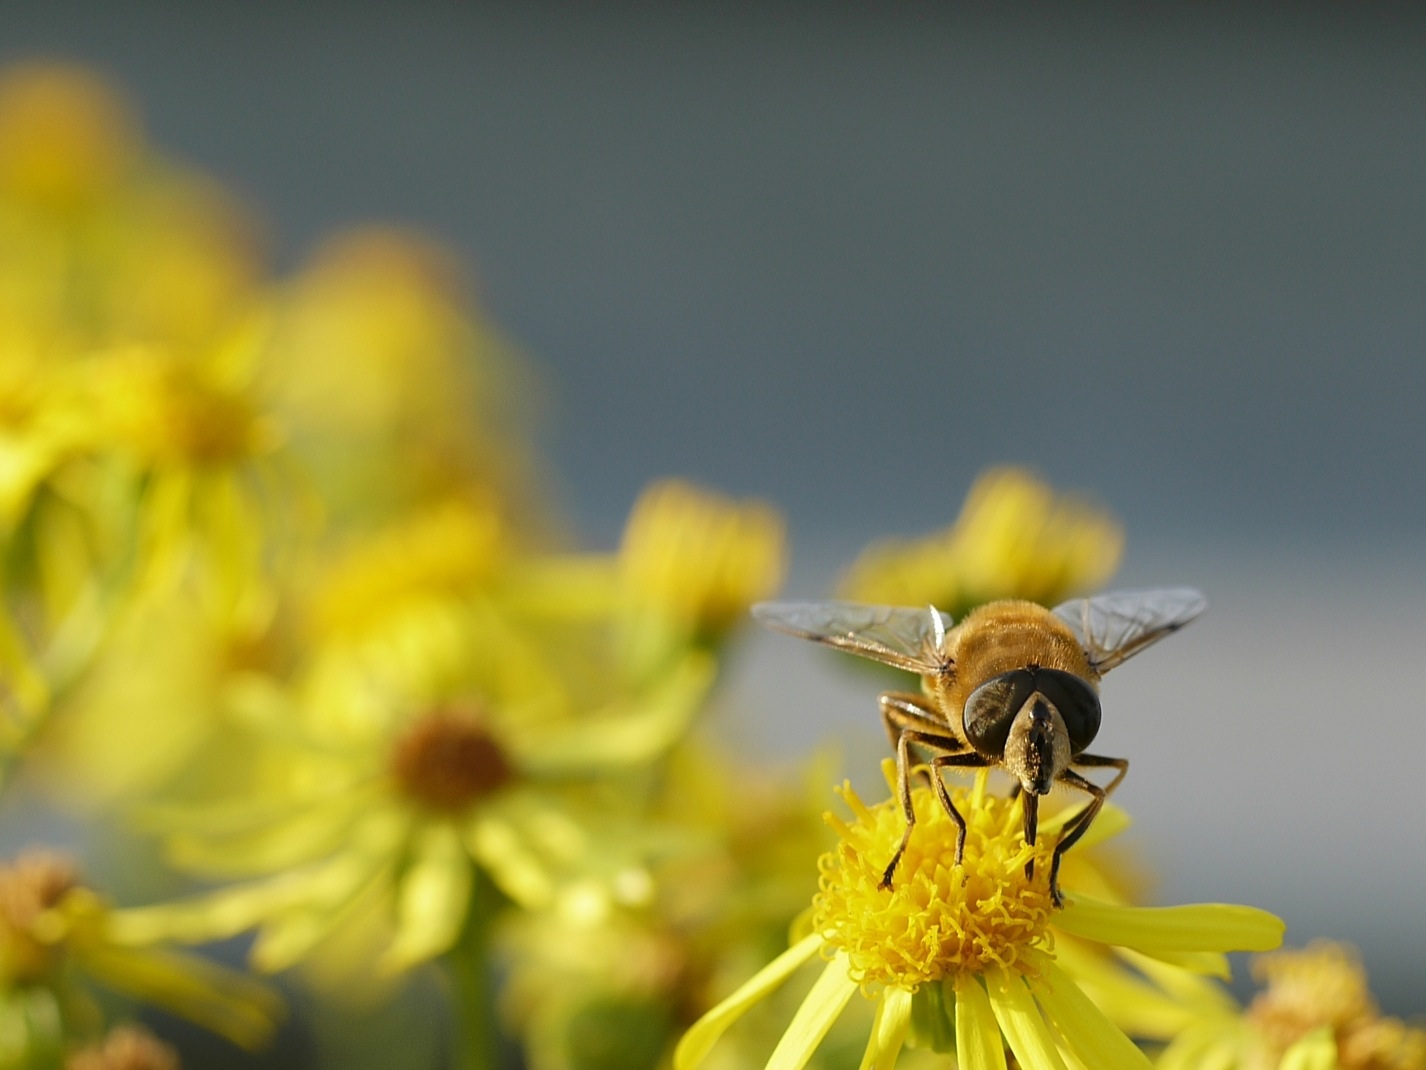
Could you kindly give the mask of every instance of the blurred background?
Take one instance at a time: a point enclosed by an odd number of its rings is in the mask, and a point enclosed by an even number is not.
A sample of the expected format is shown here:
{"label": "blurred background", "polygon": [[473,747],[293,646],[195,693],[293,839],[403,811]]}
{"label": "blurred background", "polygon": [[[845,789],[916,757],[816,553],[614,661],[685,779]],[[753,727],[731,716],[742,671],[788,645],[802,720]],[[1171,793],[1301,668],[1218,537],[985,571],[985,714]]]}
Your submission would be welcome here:
{"label": "blurred background", "polygon": [[[975,473],[991,462],[1019,461],[1110,506],[1128,528],[1121,586],[1195,583],[1211,595],[1210,615],[1108,680],[1099,750],[1133,759],[1122,794],[1166,898],[1253,902],[1284,915],[1293,944],[1324,934],[1360,945],[1385,1011],[1418,1014],[1426,981],[1426,824],[1420,787],[1426,705],[1418,672],[1426,604],[1426,417],[1426,64],[1426,14],[1405,7],[1169,5],[967,8],[899,5],[872,13],[834,5],[125,4],[7,4],[0,61],[42,56],[96,63],[140,101],[153,140],[232,184],[267,216],[274,263],[292,266],[324,231],[364,220],[408,221],[459,249],[476,267],[483,302],[546,380],[542,430],[579,530],[609,546],[641,485],[671,472],[778,503],[793,525],[792,595],[819,597],[867,540],[947,525]],[[729,730],[743,745],[787,755],[839,734],[853,774],[870,777],[885,747],[874,713],[877,682],[789,639],[749,636],[727,705]]]}

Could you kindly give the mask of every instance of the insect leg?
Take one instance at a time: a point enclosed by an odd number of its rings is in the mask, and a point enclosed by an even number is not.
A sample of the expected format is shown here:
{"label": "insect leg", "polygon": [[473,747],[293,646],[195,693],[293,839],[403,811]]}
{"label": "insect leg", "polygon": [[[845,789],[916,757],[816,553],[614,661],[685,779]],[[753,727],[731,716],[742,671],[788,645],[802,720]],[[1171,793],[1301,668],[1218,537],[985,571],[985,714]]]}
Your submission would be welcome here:
{"label": "insect leg", "polygon": [[1070,770],[1064,770],[1057,779],[1062,783],[1079,789],[1091,795],[1091,800],[1062,835],[1054,850],[1050,875],[1050,890],[1052,901],[1056,907],[1063,906],[1063,898],[1058,887],[1058,874],[1063,854],[1081,838],[1102,807],[1108,794],[1107,790]]}
{"label": "insect leg", "polygon": [[1106,797],[1113,792],[1126,776],[1129,763],[1128,759],[1108,757],[1086,753],[1082,753],[1072,760],[1072,765],[1091,767],[1109,767],[1117,770],[1115,776],[1104,788]]}
{"label": "insect leg", "polygon": [[992,760],[975,751],[937,755],[932,758],[933,781],[939,798],[945,810],[956,824],[958,829],[955,865],[961,865],[965,841],[967,834],[967,826],[964,818],[955,807],[940,772],[943,768],[952,767],[969,768],[984,767],[992,764]]}
{"label": "insect leg", "polygon": [[910,745],[916,745],[942,752],[963,749],[964,743],[952,736],[926,729],[943,729],[943,725],[932,717],[932,711],[913,696],[890,692],[880,698],[883,723],[896,744],[898,797],[906,822],[906,827],[901,841],[883,876],[880,887],[889,888],[895,870],[907,846],[916,819],[912,802],[910,778],[911,764]]}
{"label": "insect leg", "polygon": [[901,733],[907,729],[918,729],[934,734],[945,735],[946,724],[936,710],[922,696],[907,692],[885,692],[878,697],[884,727],[893,746],[898,744]]}

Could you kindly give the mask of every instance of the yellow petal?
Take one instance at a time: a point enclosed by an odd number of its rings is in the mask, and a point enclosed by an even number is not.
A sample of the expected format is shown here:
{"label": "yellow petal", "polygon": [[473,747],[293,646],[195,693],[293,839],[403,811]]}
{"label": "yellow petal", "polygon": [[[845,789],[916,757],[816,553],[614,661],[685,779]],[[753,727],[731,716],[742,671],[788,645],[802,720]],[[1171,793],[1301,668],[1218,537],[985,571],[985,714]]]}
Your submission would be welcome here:
{"label": "yellow petal", "polygon": [[1045,1015],[1080,1059],[1097,1070],[1151,1070],[1151,1062],[1130,1040],[1078,987],[1072,979],[1047,954],[1032,951],[1031,958],[1039,975],[1030,979],[1029,986]]}
{"label": "yellow petal", "polygon": [[196,956],[155,949],[138,950],[105,945],[86,947],[80,956],[83,969],[101,984],[140,1000],[160,1006],[224,1036],[244,1048],[257,1048],[268,1040],[281,1013],[281,1002],[272,990],[257,981]]}
{"label": "yellow petal", "polygon": [[912,994],[909,990],[892,986],[884,990],[878,1003],[870,1037],[859,1070],[892,1070],[902,1047],[910,1024]]}
{"label": "yellow petal", "polygon": [[329,910],[352,896],[379,866],[380,860],[349,851],[319,865],[292,871],[274,878],[226,888],[213,893],[171,903],[114,911],[108,916],[108,936],[117,943],[134,946],[173,940],[188,943],[198,943],[231,937],[306,902]]}
{"label": "yellow petal", "polygon": [[[1227,981],[1231,979],[1231,965],[1225,953],[1217,952],[1172,951],[1161,949],[1138,949],[1141,956],[1186,972]],[[1116,950],[1132,950],[1124,947]]]}
{"label": "yellow petal", "polygon": [[1147,982],[1106,955],[1092,952],[1068,939],[1056,940],[1055,958],[1087,995],[1122,1029],[1134,1036],[1164,1040],[1174,1037],[1195,1019],[1195,1003],[1175,998],[1168,992]]}
{"label": "yellow petal", "polygon": [[365,871],[365,882],[351,885],[341,897],[309,899],[267,920],[263,925],[250,951],[250,960],[254,968],[263,972],[275,973],[293,966],[344,924],[376,895],[385,893],[391,879],[390,866],[382,864]]}
{"label": "yellow petal", "polygon": [[1066,1070],[1053,1038],[1021,977],[1002,968],[993,968],[985,972],[987,990],[992,1010],[1008,1043],[1023,1070]]}
{"label": "yellow petal", "polygon": [[697,1021],[684,1035],[677,1045],[674,1060],[675,1070],[691,1070],[702,1062],[718,1038],[753,1005],[786,980],[788,976],[816,954],[821,944],[821,936],[813,933],[790,947]]}
{"label": "yellow petal", "polygon": [[1106,944],[1125,946],[1145,952],[1186,952],[1267,951],[1280,946],[1285,925],[1277,916],[1252,907],[1227,904],[1197,904],[1167,907],[1139,907],[1117,906],[1076,894],[1053,921],[1055,927],[1078,937]]}
{"label": "yellow petal", "polygon": [[955,982],[955,1015],[957,1063],[960,1070],[1006,1070],[1007,1065],[1000,1030],[985,991],[974,977],[969,975],[957,975]]}
{"label": "yellow petal", "polygon": [[519,905],[530,910],[545,908],[553,901],[556,889],[548,868],[528,846],[520,830],[495,812],[479,813],[465,832],[466,849],[482,866],[502,892]]}
{"label": "yellow petal", "polygon": [[617,607],[622,596],[617,559],[608,555],[552,555],[519,562],[509,568],[502,594],[505,604],[521,614],[537,615],[543,620],[581,620],[606,615]]}
{"label": "yellow petal", "polygon": [[174,865],[184,871],[219,879],[245,874],[271,873],[290,869],[323,856],[344,845],[349,835],[353,809],[350,795],[337,795],[331,801],[298,812],[287,818],[248,832],[207,834],[181,831],[168,838],[167,854]]}
{"label": "yellow petal", "polygon": [[231,937],[255,926],[265,919],[306,897],[305,882],[292,878],[308,876],[303,872],[272,880],[236,886],[206,896],[145,907],[116,910],[109,917],[109,934],[115,942],[130,946],[141,946],[172,940],[188,943],[201,943]]}
{"label": "yellow petal", "polygon": [[463,845],[459,831],[449,824],[430,825],[420,832],[412,846],[413,860],[401,878],[397,895],[397,931],[392,944],[381,964],[383,971],[397,972],[443,953],[453,945],[465,922],[472,884],[472,862]]}
{"label": "yellow petal", "polygon": [[[1238,1015],[1238,1004],[1224,987],[1207,977],[1200,975],[1202,971],[1189,969],[1164,961],[1162,957],[1148,955],[1126,948],[1115,948],[1115,954],[1137,969],[1167,993],[1179,1006],[1189,1009],[1195,1017],[1201,1019],[1216,1015],[1233,1018]],[[1056,946],[1057,957],[1062,949]]]}
{"label": "yellow petal", "polygon": [[840,951],[827,965],[800,1006],[766,1064],[766,1070],[802,1070],[833,1023],[843,1010],[858,986],[850,979],[848,957]]}
{"label": "yellow petal", "polygon": [[1210,1029],[1190,1031],[1179,1037],[1160,1055],[1156,1070],[1236,1070],[1239,1066],[1239,1053],[1236,1047],[1219,1032]]}
{"label": "yellow petal", "polygon": [[1285,1052],[1279,1065],[1279,1070],[1338,1070],[1338,1050],[1331,1026],[1322,1026],[1298,1040]]}

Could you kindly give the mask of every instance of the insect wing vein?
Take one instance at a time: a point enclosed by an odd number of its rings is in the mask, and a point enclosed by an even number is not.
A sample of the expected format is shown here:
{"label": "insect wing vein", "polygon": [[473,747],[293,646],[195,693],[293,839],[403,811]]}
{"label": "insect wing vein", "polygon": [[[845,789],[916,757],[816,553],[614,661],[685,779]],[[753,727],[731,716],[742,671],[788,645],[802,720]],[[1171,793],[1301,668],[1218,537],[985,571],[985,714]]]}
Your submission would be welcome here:
{"label": "insect wing vein", "polygon": [[1054,613],[1072,629],[1096,671],[1103,673],[1116,666],[1164,636],[1180,628],[1198,616],[1207,607],[1206,599],[1201,592],[1191,588],[1166,588],[1150,590],[1113,592],[1087,599],[1072,600],[1055,608]]}
{"label": "insect wing vein", "polygon": [[951,618],[932,609],[875,605],[847,602],[803,602],[799,603],[759,603],[752,608],[752,615],[770,628],[831,646],[908,671],[924,674],[937,671],[940,662],[936,638],[951,627]]}

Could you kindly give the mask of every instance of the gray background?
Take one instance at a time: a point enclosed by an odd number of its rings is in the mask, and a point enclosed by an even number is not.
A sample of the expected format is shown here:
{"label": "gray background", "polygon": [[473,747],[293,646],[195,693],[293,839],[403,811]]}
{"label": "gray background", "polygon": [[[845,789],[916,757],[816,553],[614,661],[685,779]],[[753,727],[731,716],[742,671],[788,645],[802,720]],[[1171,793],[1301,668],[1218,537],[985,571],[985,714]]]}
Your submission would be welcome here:
{"label": "gray background", "polygon": [[[46,53],[100,62],[143,100],[154,140],[233,183],[272,219],[276,261],[291,266],[323,231],[370,218],[414,221],[472,257],[493,316],[540,361],[555,397],[543,434],[582,528],[608,545],[642,482],[673,471],[786,507],[797,544],[792,591],[815,596],[866,539],[947,523],[974,472],[993,460],[1028,461],[1059,484],[1091,490],[1125,518],[1131,542],[1123,583],[1196,582],[1214,599],[1208,618],[1110,677],[1101,749],[1134,759],[1122,796],[1161,875],[1163,898],[1250,901],[1284,914],[1295,942],[1326,934],[1358,942],[1389,1010],[1426,1010],[1426,822],[1422,821],[1423,699],[1423,430],[1426,251],[1426,21],[1407,7],[1172,5],[974,8],[904,5],[873,13],[825,4],[468,7],[440,4],[94,4],[6,5],[0,15],[0,58]],[[838,732],[863,778],[885,747],[874,727],[874,683],[787,639],[756,640],[744,648],[728,702],[732,730],[748,744],[786,755]]]}

